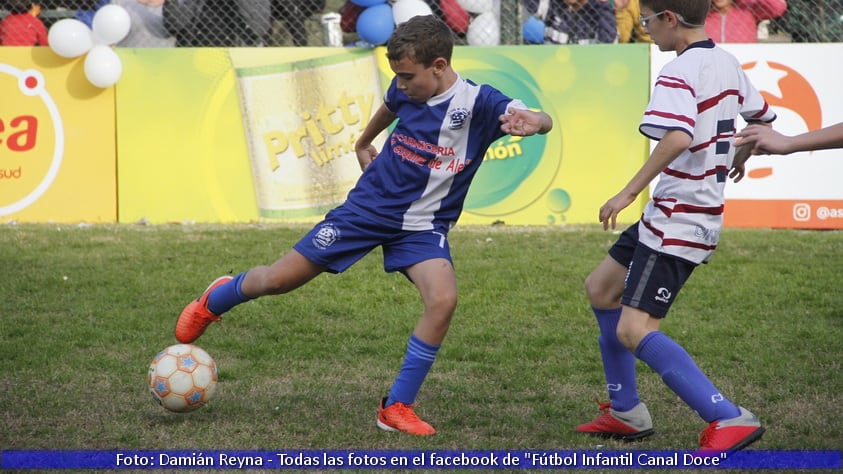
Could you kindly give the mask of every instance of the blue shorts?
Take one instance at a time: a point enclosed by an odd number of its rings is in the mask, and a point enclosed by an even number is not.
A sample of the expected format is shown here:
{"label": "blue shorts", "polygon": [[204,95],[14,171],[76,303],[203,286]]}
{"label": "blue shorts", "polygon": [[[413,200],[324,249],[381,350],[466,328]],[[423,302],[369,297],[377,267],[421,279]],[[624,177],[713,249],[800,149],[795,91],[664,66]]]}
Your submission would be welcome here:
{"label": "blue shorts", "polygon": [[664,318],[681,289],[697,265],[686,260],[652,250],[639,242],[638,222],[625,230],[609,250],[609,255],[622,265],[628,269],[621,303],[641,310],[657,318]]}
{"label": "blue shorts", "polygon": [[329,212],[324,219],[294,245],[295,249],[313,263],[325,267],[332,273],[341,273],[358,261],[378,246],[382,246],[385,272],[401,271],[417,263],[434,258],[442,258],[452,261],[447,237],[447,229],[416,231],[409,231],[388,228],[366,219],[341,206]]}

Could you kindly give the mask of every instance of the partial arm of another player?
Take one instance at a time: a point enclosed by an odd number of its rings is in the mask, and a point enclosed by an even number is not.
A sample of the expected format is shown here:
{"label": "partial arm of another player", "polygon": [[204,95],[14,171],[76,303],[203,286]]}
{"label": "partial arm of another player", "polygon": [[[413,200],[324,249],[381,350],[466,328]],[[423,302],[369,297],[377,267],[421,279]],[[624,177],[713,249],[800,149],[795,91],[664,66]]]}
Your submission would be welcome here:
{"label": "partial arm of another player", "polygon": [[786,155],[794,152],[819,150],[837,148],[843,148],[843,122],[823,128],[794,136],[786,136],[768,127],[752,124],[737,134],[740,145],[752,146],[752,153],[756,155],[763,154],[773,154]]}
{"label": "partial arm of another player", "polygon": [[599,219],[605,231],[609,228],[615,229],[618,214],[632,203],[654,178],[690,146],[692,139],[687,133],[677,130],[671,130],[666,133],[656,146],[645,163],[622,190],[603,205],[599,211]]}
{"label": "partial arm of another player", "polygon": [[355,150],[358,161],[362,170],[366,168],[378,154],[378,150],[372,145],[372,141],[395,120],[396,116],[385,105],[381,104],[372,117],[355,144]]}
{"label": "partial arm of another player", "polygon": [[552,119],[547,113],[540,111],[533,111],[526,109],[509,108],[507,112],[499,117],[501,124],[501,130],[505,133],[515,136],[528,136],[536,134],[546,134],[552,129],[553,123]]}

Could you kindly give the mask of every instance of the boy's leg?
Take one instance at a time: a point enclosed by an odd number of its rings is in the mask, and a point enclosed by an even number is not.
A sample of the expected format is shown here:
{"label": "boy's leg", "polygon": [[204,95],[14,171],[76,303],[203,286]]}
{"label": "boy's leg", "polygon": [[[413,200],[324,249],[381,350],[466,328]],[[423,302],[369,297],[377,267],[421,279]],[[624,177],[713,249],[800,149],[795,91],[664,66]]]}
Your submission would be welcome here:
{"label": "boy's leg", "polygon": [[708,439],[703,446],[728,451],[740,448],[759,438],[764,430],[750,412],[745,413],[723,395],[703,373],[684,348],[659,330],[660,322],[666,315],[670,307],[696,266],[691,263],[655,252],[640,245],[635,253],[622,300],[624,306],[618,328],[618,336],[621,342],[639,358],[661,376],[666,385],[703,419],[710,423]]}
{"label": "boy's leg", "polygon": [[622,308],[605,310],[592,307],[601,330],[601,334],[598,338],[610,402],[598,404],[603,413],[592,421],[577,426],[576,431],[625,440],[635,440],[649,436],[654,433],[651,416],[645,404],[639,400],[636,382],[635,356],[618,340],[616,332]]}
{"label": "boy's leg", "polygon": [[[457,305],[457,286],[453,267],[448,257],[425,260],[407,267],[405,272],[407,277],[416,285],[424,304],[424,311],[409,340],[401,368],[390,390],[389,396],[381,401],[377,423],[380,428],[391,431],[400,431],[416,435],[435,435],[435,429],[416,415],[412,408],[418,393],[434,361],[440,346],[448,330],[452,315]],[[393,255],[391,250],[387,250],[385,258],[390,259]],[[447,247],[440,248],[440,252],[447,252]]]}
{"label": "boy's leg", "polygon": [[640,402],[636,382],[635,356],[617,338],[617,328],[621,312],[620,299],[623,293],[627,269],[623,262],[629,263],[636,244],[634,226],[623,234],[612,248],[609,255],[593,270],[586,280],[585,289],[600,329],[600,335],[598,339],[610,403],[599,403],[602,414],[592,421],[578,426],[576,431],[623,439],[638,439],[652,434],[652,420],[644,404]]}
{"label": "boy's leg", "polygon": [[303,285],[326,269],[311,262],[296,250],[292,250],[270,266],[260,266],[239,274],[234,277],[224,276],[217,279],[195,300],[189,303],[181,313],[177,322],[175,332],[176,339],[184,343],[191,343],[200,337],[212,322],[220,320],[220,316],[237,305],[261,296],[286,293]]}
{"label": "boy's leg", "polygon": [[341,273],[391,236],[392,232],[362,219],[357,215],[340,206],[330,211],[321,222],[316,225],[295,244],[294,248],[270,266],[259,266],[235,277],[220,277],[196,300],[187,305],[180,316],[176,326],[176,338],[183,342],[191,342],[199,337],[211,322],[218,321],[221,315],[237,305],[257,297],[287,293],[305,284],[323,272]]}
{"label": "boy's leg", "polygon": [[652,331],[642,338],[635,351],[636,356],[646,363],[661,376],[666,385],[703,419],[710,424],[700,434],[700,446],[703,450],[723,452],[731,452],[742,448],[761,438],[765,430],[755,416],[747,410],[737,406],[723,395],[700,369],[684,348],[660,331]]}
{"label": "boy's leg", "polygon": [[620,299],[623,291],[627,268],[617,261],[611,256],[607,256],[587,278],[585,288],[600,330],[599,343],[606,381],[612,408],[619,411],[627,411],[633,409],[640,401],[636,384],[635,356],[617,339],[617,328],[621,313]]}

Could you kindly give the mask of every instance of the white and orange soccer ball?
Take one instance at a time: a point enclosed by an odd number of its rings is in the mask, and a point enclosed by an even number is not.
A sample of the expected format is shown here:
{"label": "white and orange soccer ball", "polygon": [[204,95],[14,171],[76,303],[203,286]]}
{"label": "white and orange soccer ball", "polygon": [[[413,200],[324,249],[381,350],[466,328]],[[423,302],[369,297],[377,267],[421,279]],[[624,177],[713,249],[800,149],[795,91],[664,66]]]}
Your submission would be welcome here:
{"label": "white and orange soccer ball", "polygon": [[213,396],[217,386],[218,373],[215,361],[206,351],[195,345],[189,344],[178,344],[167,347],[156,355],[150,365],[147,379],[150,392],[155,400],[168,411],[177,412],[190,412],[206,404]]}

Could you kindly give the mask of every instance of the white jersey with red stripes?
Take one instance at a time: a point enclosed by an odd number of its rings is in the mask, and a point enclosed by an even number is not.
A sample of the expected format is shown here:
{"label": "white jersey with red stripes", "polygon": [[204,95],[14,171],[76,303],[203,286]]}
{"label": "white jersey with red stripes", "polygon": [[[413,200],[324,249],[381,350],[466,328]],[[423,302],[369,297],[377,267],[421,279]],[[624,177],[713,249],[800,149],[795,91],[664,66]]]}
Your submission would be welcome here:
{"label": "white jersey with red stripes", "polygon": [[660,71],[639,129],[643,135],[658,141],[669,131],[679,130],[691,136],[692,144],[661,172],[650,201],[645,208],[639,227],[640,242],[650,248],[695,263],[706,262],[716,247],[723,221],[725,186],[735,153],[734,139],[738,114],[748,122],[772,122],[777,117],[761,95],[750,82],[734,56],[707,40],[692,44]]}

